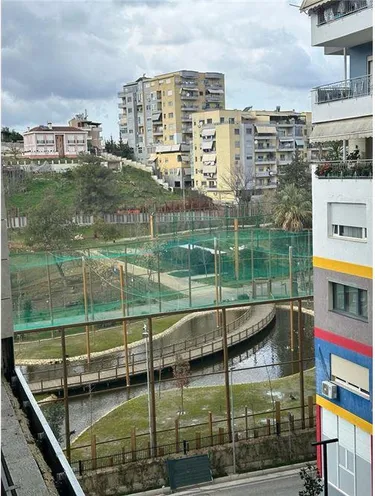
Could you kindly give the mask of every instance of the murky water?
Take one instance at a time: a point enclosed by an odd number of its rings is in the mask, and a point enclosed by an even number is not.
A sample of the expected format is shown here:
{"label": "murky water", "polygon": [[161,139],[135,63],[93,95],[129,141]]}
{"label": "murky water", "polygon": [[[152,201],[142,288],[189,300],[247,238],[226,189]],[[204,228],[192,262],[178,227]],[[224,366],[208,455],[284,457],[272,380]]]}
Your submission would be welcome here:
{"label": "murky water", "polygon": [[[294,315],[294,338],[295,348],[293,353],[290,348],[291,339],[290,334],[289,311],[278,309],[275,322],[255,338],[230,350],[230,362],[233,369],[233,383],[246,383],[270,380],[289,375],[298,372],[298,363],[290,364],[274,365],[278,363],[298,360],[298,346],[297,315]],[[75,431],[73,438],[101,417],[128,399],[146,393],[146,384],[137,384],[132,387],[129,395],[125,388],[114,390],[106,390],[98,392],[93,385],[92,394],[79,397],[72,397],[69,402],[70,406],[70,428]],[[190,386],[197,386],[220,385],[224,384],[223,368],[220,357],[213,357],[192,365]],[[305,358],[312,358],[304,364],[305,369],[313,366],[314,351],[313,346],[313,317],[303,314],[304,339],[303,352]],[[167,381],[171,376],[163,373],[161,382],[156,382],[156,394],[163,390],[175,388],[174,380]]]}

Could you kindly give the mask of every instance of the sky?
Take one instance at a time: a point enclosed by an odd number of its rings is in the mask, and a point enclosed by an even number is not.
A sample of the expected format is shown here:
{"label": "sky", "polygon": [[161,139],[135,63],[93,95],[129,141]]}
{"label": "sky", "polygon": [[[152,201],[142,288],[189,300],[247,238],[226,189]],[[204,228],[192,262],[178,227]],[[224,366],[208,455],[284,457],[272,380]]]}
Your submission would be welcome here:
{"label": "sky", "polygon": [[118,93],[124,84],[145,74],[150,77],[161,73],[184,69],[202,71],[224,72],[226,85],[226,108],[242,109],[248,105],[256,109],[273,109],[279,104],[282,109],[311,110],[310,89],[315,86],[343,79],[343,57],[323,55],[323,48],[311,48],[310,19],[287,1],[281,0],[126,0],[47,0],[2,0],[2,125],[24,132],[28,126],[48,123],[64,124],[77,113],[87,110],[90,119],[102,122],[103,137],[118,137]]}

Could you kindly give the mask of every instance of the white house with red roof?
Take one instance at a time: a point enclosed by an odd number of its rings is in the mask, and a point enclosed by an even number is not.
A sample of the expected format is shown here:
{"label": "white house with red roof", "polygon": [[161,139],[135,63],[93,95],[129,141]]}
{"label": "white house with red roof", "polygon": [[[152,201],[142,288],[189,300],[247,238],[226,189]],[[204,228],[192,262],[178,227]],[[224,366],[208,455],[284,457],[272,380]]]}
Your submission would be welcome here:
{"label": "white house with red roof", "polygon": [[81,128],[70,126],[54,126],[49,122],[46,126],[42,125],[29,129],[23,134],[24,138],[24,156],[28,158],[44,159],[53,158],[75,158],[81,153],[87,153],[87,141],[88,131]]}

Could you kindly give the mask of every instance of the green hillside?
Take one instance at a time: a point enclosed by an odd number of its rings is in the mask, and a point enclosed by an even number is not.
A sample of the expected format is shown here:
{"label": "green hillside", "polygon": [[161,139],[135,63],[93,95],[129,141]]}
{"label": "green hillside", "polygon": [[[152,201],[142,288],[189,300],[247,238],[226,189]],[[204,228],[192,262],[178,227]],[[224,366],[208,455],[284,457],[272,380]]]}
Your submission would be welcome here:
{"label": "green hillside", "polygon": [[[55,173],[33,174],[26,174],[22,187],[17,193],[13,193],[6,198],[7,209],[18,208],[22,214],[26,213],[28,209],[39,203],[44,196],[47,190],[52,191],[55,197],[61,201],[67,206],[74,206],[75,199],[77,193],[76,184],[71,174],[67,173]],[[181,198],[180,194],[170,192],[165,190],[152,179],[149,173],[128,166],[123,168],[122,172],[115,173],[115,177],[119,184],[121,193],[121,199],[118,209],[126,209],[144,207],[150,207]]]}

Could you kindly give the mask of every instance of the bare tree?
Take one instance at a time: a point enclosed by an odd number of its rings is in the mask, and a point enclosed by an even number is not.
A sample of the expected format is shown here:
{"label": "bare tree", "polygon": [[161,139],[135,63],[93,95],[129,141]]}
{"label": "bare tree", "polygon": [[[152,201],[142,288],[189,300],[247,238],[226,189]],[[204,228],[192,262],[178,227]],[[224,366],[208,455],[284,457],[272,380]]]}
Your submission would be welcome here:
{"label": "bare tree", "polygon": [[176,361],[173,367],[173,374],[177,387],[180,388],[181,396],[181,414],[185,413],[184,412],[184,403],[183,392],[184,388],[189,386],[190,380],[190,365],[189,361],[183,358],[183,357],[179,355],[176,357]]}
{"label": "bare tree", "polygon": [[223,182],[226,187],[232,192],[235,199],[236,205],[245,205],[249,203],[251,199],[253,192],[252,178],[250,172],[245,170],[242,164],[237,164],[232,167],[227,175],[223,177]]}

